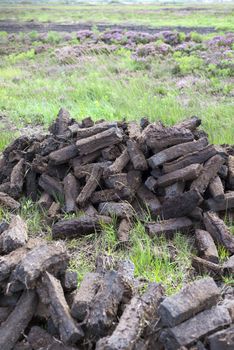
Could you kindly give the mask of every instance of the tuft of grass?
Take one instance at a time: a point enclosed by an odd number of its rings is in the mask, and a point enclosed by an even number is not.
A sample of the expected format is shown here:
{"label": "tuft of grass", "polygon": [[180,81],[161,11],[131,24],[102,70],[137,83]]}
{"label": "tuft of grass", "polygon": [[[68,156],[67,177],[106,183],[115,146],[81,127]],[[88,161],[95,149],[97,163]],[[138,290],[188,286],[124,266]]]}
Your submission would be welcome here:
{"label": "tuft of grass", "polygon": [[[50,228],[46,225],[44,213],[41,210],[31,199],[23,198],[20,202],[21,205],[19,210],[14,213],[20,215],[27,225],[28,231],[29,236],[33,237],[42,235],[46,238],[48,238],[50,234]],[[2,207],[0,207],[0,222],[5,219],[8,223],[11,219],[11,212],[8,210]],[[45,237],[47,233],[48,237]]]}
{"label": "tuft of grass", "polygon": [[19,211],[19,215],[24,219],[27,225],[29,234],[31,236],[40,235],[38,236],[42,235],[44,236],[47,232],[48,229],[45,224],[43,212],[38,207],[31,199],[23,198],[21,201],[21,206]]}
{"label": "tuft of grass", "polygon": [[95,243],[97,238],[96,234],[92,234],[78,239],[73,239],[67,242],[67,247],[71,253],[71,257],[69,263],[69,270],[77,272],[78,276],[78,284],[82,281],[86,273],[90,272],[95,270],[95,257],[96,259],[95,250]]}
{"label": "tuft of grass", "polygon": [[233,235],[234,235],[234,225],[232,223],[230,226],[230,230]]}
{"label": "tuft of grass", "polygon": [[225,262],[228,258],[229,257],[229,253],[227,249],[223,246],[222,245],[218,245],[217,250],[218,250],[218,254],[220,262],[221,263]]}
{"label": "tuft of grass", "polygon": [[191,263],[191,247],[187,238],[179,233],[177,233],[173,239],[169,241],[163,236],[151,239],[145,231],[144,225],[138,222],[131,232],[131,238],[132,246],[129,253],[130,258],[135,265],[136,276],[139,277],[143,276],[148,280],[162,283],[165,287],[168,295],[178,290],[188,280]]}
{"label": "tuft of grass", "polygon": [[0,152],[4,150],[18,135],[17,133],[11,132],[1,131],[1,127],[0,129],[1,136],[0,139]]}
{"label": "tuft of grass", "polygon": [[10,220],[10,212],[6,209],[2,207],[0,207],[0,222],[3,221],[3,220],[8,222],[9,224]]}
{"label": "tuft of grass", "polygon": [[57,44],[61,41],[61,37],[59,33],[58,32],[50,31],[49,31],[47,35],[47,42],[51,44]]}
{"label": "tuft of grass", "polygon": [[101,251],[105,252],[105,254],[110,255],[115,255],[117,249],[119,245],[119,242],[117,237],[116,228],[116,218],[113,218],[113,220],[112,224],[106,225],[108,224],[103,224],[103,231],[99,238],[97,247],[96,251],[96,255],[100,254]]}
{"label": "tuft of grass", "polygon": [[19,68],[11,65],[9,66],[0,66],[0,84],[2,80],[3,81],[11,79],[18,78],[22,75],[22,70]]}
{"label": "tuft of grass", "polygon": [[204,63],[203,59],[200,58],[194,55],[189,55],[191,56],[176,57],[175,59],[177,63],[177,65],[175,68],[174,72],[175,72],[182,75],[190,74],[198,72],[203,67]]}
{"label": "tuft of grass", "polygon": [[95,264],[96,258],[100,255],[111,256],[114,260],[125,259],[129,259],[135,264],[135,277],[144,278],[149,281],[161,282],[165,287],[168,295],[180,289],[183,284],[188,281],[191,267],[191,245],[188,238],[178,233],[171,241],[167,241],[165,237],[159,237],[152,240],[145,231],[143,224],[139,222],[135,224],[130,233],[130,240],[129,245],[124,248],[119,245],[116,233],[116,223],[114,220],[111,225],[104,225],[101,235],[94,234],[80,239],[75,239],[67,243],[68,248],[72,250],[72,257],[70,269],[77,271],[80,276],[80,281],[86,272],[95,270]]}
{"label": "tuft of grass", "polygon": [[231,275],[227,276],[224,276],[222,279],[225,285],[232,286],[233,288],[234,284],[234,277]]}
{"label": "tuft of grass", "polygon": [[10,54],[8,57],[9,63],[15,64],[16,63],[30,59],[31,60],[33,60],[35,57],[35,53],[34,49],[33,49],[28,50],[28,51],[15,54]]}
{"label": "tuft of grass", "polygon": [[29,32],[28,34],[29,38],[33,40],[37,40],[38,36],[39,35],[37,31],[34,30],[34,31]]}
{"label": "tuft of grass", "polygon": [[78,278],[78,279],[77,283],[80,284],[86,274],[94,269],[94,267],[92,263],[88,260],[87,259],[85,254],[81,252],[80,253],[75,255],[75,256],[70,259],[68,268],[70,271],[74,271],[77,272]]}
{"label": "tuft of grass", "polygon": [[197,43],[201,43],[203,40],[203,36],[200,34],[196,32],[191,32],[190,35],[192,40]]}

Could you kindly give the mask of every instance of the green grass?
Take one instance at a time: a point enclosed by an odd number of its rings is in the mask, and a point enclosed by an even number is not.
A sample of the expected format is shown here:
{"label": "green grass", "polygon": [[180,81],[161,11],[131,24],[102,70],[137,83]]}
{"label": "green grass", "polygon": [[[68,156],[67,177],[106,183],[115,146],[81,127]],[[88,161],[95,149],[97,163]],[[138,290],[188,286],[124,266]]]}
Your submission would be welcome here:
{"label": "green grass", "polygon": [[95,263],[96,259],[100,254],[111,257],[114,261],[120,259],[129,259],[135,264],[135,277],[143,278],[150,282],[155,281],[161,283],[165,286],[167,294],[173,293],[178,290],[190,279],[189,275],[191,268],[191,255],[192,245],[185,236],[178,233],[173,239],[169,241],[162,237],[151,239],[145,231],[143,224],[139,222],[135,223],[130,233],[130,242],[125,248],[120,246],[116,232],[116,224],[113,220],[113,224],[103,226],[103,230],[101,234],[95,234],[79,239],[74,239],[68,243],[68,247],[73,251],[72,255],[73,257],[70,264],[70,269],[78,272],[80,282],[87,271],[91,271],[95,269]]}
{"label": "green grass", "polygon": [[143,277],[150,281],[155,281],[163,284],[166,288],[167,294],[175,293],[189,278],[189,273],[191,266],[191,246],[188,240],[184,235],[177,233],[173,239],[169,241],[163,236],[151,239],[145,231],[143,224],[137,223],[130,234],[130,238],[132,246],[128,256],[135,265],[135,273],[137,277]]}
{"label": "green grass", "polygon": [[26,223],[28,228],[29,234],[31,237],[40,236],[46,236],[44,235],[48,233],[48,226],[45,221],[45,217],[39,207],[32,202],[32,200],[25,198],[24,197],[21,201],[21,207],[19,212],[20,216],[24,219]]}
{"label": "green grass", "polygon": [[94,24],[101,22],[104,23],[130,23],[140,25],[149,25],[158,27],[163,26],[172,26],[205,27],[212,26],[221,30],[234,30],[233,11],[233,3],[217,4],[195,4],[187,3],[169,5],[162,4],[122,5],[113,4],[105,5],[101,4],[95,5],[44,5],[16,5],[6,6],[2,5],[0,9],[0,20],[30,21],[49,22],[61,22],[65,23],[80,22],[90,22]]}
{"label": "green grass", "polygon": [[[15,213],[20,215],[25,222],[26,222],[29,236],[30,237],[34,238],[38,236],[42,237],[46,239],[51,240],[51,230],[48,221],[47,212],[40,209],[38,205],[36,204],[30,199],[24,197],[20,199],[21,208]],[[11,212],[4,208],[0,207],[0,223],[3,219],[10,223]]]}
{"label": "green grass", "polygon": [[4,220],[5,221],[9,223],[10,221],[10,212],[4,208],[2,207],[0,207],[0,222]]}
{"label": "green grass", "polygon": [[18,136],[18,134],[10,131],[1,131],[1,127],[0,129],[1,136],[0,139],[0,152],[4,150],[10,143],[11,142]]}
{"label": "green grass", "polygon": [[[169,55],[166,59],[157,57],[148,62],[137,62],[133,60],[128,50],[122,49],[113,54],[107,55],[94,55],[83,58],[71,64],[61,64],[54,52],[34,56],[32,49],[23,54],[10,55],[10,61],[6,56],[0,65],[0,110],[7,114],[12,122],[20,127],[30,124],[43,124],[47,127],[55,117],[60,107],[63,106],[69,110],[74,118],[80,119],[88,115],[92,116],[95,120],[103,118],[107,120],[119,120],[125,117],[128,120],[139,120],[142,116],[146,116],[152,121],[161,120],[168,125],[195,114],[202,118],[203,126],[210,136],[210,141],[216,143],[233,143],[234,135],[234,124],[232,98],[231,91],[233,87],[229,77],[213,77],[199,58],[186,56],[179,58]],[[182,90],[176,84],[182,79],[188,79],[188,84]],[[180,63],[180,72],[175,74],[175,67]],[[196,78],[195,85],[189,82]]]}
{"label": "green grass", "polygon": [[216,248],[218,248],[217,251],[218,249],[218,254],[220,263],[221,263],[225,262],[228,258],[229,257],[229,253],[225,247],[221,245],[220,245]]}
{"label": "green grass", "polygon": [[[195,278],[200,278],[200,275],[194,276],[191,266],[191,257],[195,252],[194,239],[178,232],[172,239],[168,240],[162,235],[151,239],[146,232],[143,223],[136,221],[133,226],[129,234],[129,243],[124,246],[120,245],[117,236],[117,223],[114,218],[112,224],[108,225],[103,225],[102,233],[95,233],[76,239],[68,240],[66,243],[71,255],[69,270],[78,272],[78,283],[81,282],[84,276],[87,272],[95,270],[95,263],[98,256],[103,255],[110,257],[113,261],[113,269],[115,265],[114,262],[120,259],[129,259],[135,264],[135,278],[143,278],[147,281],[162,283],[168,295],[176,292],[186,283]],[[30,236],[40,235],[50,241],[51,240],[50,227],[46,224],[45,215],[31,200],[23,199],[21,202],[20,216],[26,221]],[[228,252],[222,247],[218,245],[218,251],[221,263],[228,259]],[[9,211],[0,210],[0,221],[4,219],[10,220]],[[227,284],[233,284],[232,276],[227,276],[222,279]],[[68,215],[65,219],[82,215],[82,213]],[[145,219],[149,216],[146,212]]]}

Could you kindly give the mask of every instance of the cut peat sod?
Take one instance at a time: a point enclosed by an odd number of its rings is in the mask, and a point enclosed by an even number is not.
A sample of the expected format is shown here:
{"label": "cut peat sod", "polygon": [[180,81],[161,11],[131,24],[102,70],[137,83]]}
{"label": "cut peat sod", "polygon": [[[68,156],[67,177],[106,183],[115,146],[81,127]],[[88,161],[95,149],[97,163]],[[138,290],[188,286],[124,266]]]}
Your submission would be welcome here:
{"label": "cut peat sod", "polygon": [[[198,128],[202,122],[195,116],[174,126],[166,127],[161,122],[138,124],[134,122],[93,122],[90,117],[76,123],[65,110],[61,109],[47,136],[20,137],[5,149],[0,160],[0,207],[10,212],[9,223],[2,221],[0,227],[0,348],[5,350],[64,349],[110,350],[165,349],[228,349],[227,344],[234,348],[232,333],[234,317],[234,298],[226,298],[219,288],[224,278],[234,275],[234,237],[223,218],[226,214],[232,218],[234,207],[234,185],[233,148],[211,145]],[[131,242],[131,229],[136,221],[141,221],[150,237],[164,236],[170,240],[177,232],[194,237],[198,255],[192,257],[193,273],[206,273],[212,276],[190,283],[174,296],[164,298],[164,287],[156,283],[145,283],[143,293],[141,281],[134,278],[134,270],[126,260],[118,264],[98,266],[96,270],[87,274],[77,289],[77,275],[68,270],[69,256],[65,244],[60,239],[78,238],[94,233],[102,235],[104,225],[113,224],[113,217],[117,225],[117,235],[121,246],[128,247]],[[50,218],[53,244],[38,238],[29,238],[27,226],[18,214],[22,197],[30,198]],[[226,260],[219,256],[220,248],[226,250]]]}

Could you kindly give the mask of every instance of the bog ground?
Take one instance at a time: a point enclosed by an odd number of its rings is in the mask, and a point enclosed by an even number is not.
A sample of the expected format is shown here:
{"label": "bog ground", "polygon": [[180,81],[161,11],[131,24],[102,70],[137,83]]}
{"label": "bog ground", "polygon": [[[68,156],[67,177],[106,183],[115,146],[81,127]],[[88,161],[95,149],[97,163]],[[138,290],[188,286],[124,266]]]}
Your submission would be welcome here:
{"label": "bog ground", "polygon": [[[44,133],[55,118],[61,106],[67,109],[75,120],[80,121],[83,117],[91,116],[94,121],[101,119],[108,121],[128,120],[139,120],[145,116],[152,122],[160,120],[168,126],[193,115],[199,116],[212,144],[233,144],[234,136],[233,97],[233,4],[229,4],[175,5],[82,5],[76,6],[54,5],[16,5],[2,4],[0,10],[0,149],[3,150],[17,136]],[[163,238],[152,240],[145,232],[141,222],[137,223],[131,233],[130,244],[127,248],[120,247],[116,235],[115,221],[105,229],[105,234],[98,236],[94,234],[81,239],[74,239],[67,242],[69,249],[74,252],[70,267],[79,272],[80,281],[86,271],[93,270],[96,257],[100,252],[119,257],[128,257],[136,264],[136,274],[152,281],[162,281],[170,294],[184,283],[194,277],[191,268],[190,258],[194,251],[193,241],[179,233],[169,243]],[[50,230],[40,210],[29,199],[23,199],[20,213],[28,223],[31,236],[41,234],[50,239]],[[219,255],[224,261],[227,256],[226,251],[220,247]],[[9,218],[8,213],[1,211],[1,216]],[[233,283],[233,278],[226,278],[226,282]],[[227,223],[233,232],[232,222]],[[171,261],[171,250],[175,259]]]}

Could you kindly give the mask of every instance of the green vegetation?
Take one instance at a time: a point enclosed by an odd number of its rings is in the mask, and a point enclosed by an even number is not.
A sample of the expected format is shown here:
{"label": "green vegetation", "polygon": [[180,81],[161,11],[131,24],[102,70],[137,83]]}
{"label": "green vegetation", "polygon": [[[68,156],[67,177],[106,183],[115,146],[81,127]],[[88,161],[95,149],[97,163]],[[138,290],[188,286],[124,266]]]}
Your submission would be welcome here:
{"label": "green vegetation", "polygon": [[221,263],[222,263],[226,260],[227,260],[229,256],[229,252],[227,250],[224,246],[218,246],[218,255]]}
{"label": "green vegetation", "polygon": [[78,272],[80,282],[87,271],[94,270],[96,258],[101,254],[112,259],[114,264],[115,259],[129,259],[135,264],[135,276],[141,278],[151,281],[161,282],[165,287],[168,294],[174,293],[176,290],[180,289],[183,284],[190,279],[191,257],[191,245],[187,239],[182,235],[178,233],[173,239],[169,241],[162,237],[151,239],[145,231],[143,224],[137,222],[132,229],[130,233],[130,241],[128,246],[124,248],[119,245],[118,239],[116,233],[116,225],[114,224],[103,227],[103,232],[99,235],[91,235],[78,240],[73,240],[68,243],[68,247],[75,252],[70,264],[70,269]]}
{"label": "green vegetation", "polygon": [[201,43],[203,39],[202,35],[196,32],[191,32],[191,36],[192,40],[198,43]]}
{"label": "green vegetation", "polygon": [[[135,264],[135,277],[148,281],[154,281],[162,283],[166,289],[166,293],[170,294],[174,293],[181,288],[183,284],[195,278],[192,271],[191,264],[191,258],[195,250],[193,237],[189,237],[178,233],[173,238],[169,240],[162,236],[150,238],[146,232],[143,224],[139,221],[136,222],[130,232],[130,239],[128,245],[122,246],[119,242],[117,236],[117,223],[114,217],[111,225],[104,225],[101,234],[96,233],[88,235],[78,239],[73,239],[66,242],[71,254],[71,259],[69,269],[78,272],[78,284],[87,272],[95,270],[95,263],[98,256],[102,255],[106,257],[114,267],[117,260],[122,259],[129,259]],[[50,228],[46,222],[46,213],[41,211],[30,199],[22,199],[21,204],[20,216],[26,221],[29,231],[30,237],[41,236],[51,241]],[[229,254],[224,248],[218,245],[218,251],[221,263],[228,259]],[[8,211],[0,209],[0,221],[4,219],[10,221],[10,215]],[[227,284],[233,284],[233,280],[232,276],[227,276],[222,279]],[[73,214],[64,218],[66,219],[78,216]],[[150,219],[146,212],[145,217],[146,222]]]}
{"label": "green vegetation", "polygon": [[[125,117],[129,120],[136,119],[146,116],[152,121],[160,119],[167,124],[172,124],[190,115],[197,115],[202,118],[204,128],[209,134],[211,141],[217,143],[233,143],[233,137],[234,123],[232,105],[232,93],[233,85],[230,80],[231,73],[227,67],[226,74],[220,74],[223,69],[205,65],[202,59],[195,55],[179,54],[170,55],[166,58],[157,55],[147,62],[132,60],[130,51],[123,48],[112,54],[89,55],[72,59],[71,54],[64,58],[62,54],[51,48],[50,50],[36,55],[34,49],[7,55],[2,58],[0,65],[0,110],[9,117],[10,121],[19,127],[27,125],[43,124],[47,127],[56,115],[61,106],[66,107],[74,118],[80,119],[90,114],[95,119],[105,118],[109,120],[114,119],[118,120]],[[2,139],[3,148],[6,142]]]}
{"label": "green vegetation", "polygon": [[[172,240],[168,240],[163,236],[150,238],[146,232],[143,224],[139,221],[135,223],[130,233],[130,239],[129,244],[124,246],[120,245],[117,236],[117,224],[114,218],[112,225],[103,225],[102,233],[96,233],[77,239],[73,239],[66,242],[71,254],[71,259],[69,269],[78,272],[78,282],[80,282],[88,271],[94,271],[97,257],[103,255],[112,262],[113,268],[117,259],[129,259],[135,264],[135,276],[146,280],[160,282],[165,286],[167,295],[173,293],[181,288],[183,284],[194,278],[191,267],[191,257],[194,252],[194,242],[193,238],[177,233]],[[40,235],[51,241],[50,229],[46,222],[44,213],[28,199],[23,199],[21,207],[20,214],[27,224],[30,236]],[[228,259],[229,254],[223,247],[219,246],[218,251],[221,263]],[[0,220],[5,219],[9,221],[9,212],[0,210]],[[233,284],[233,280],[232,276],[226,276],[223,281],[227,284]],[[150,219],[146,212],[145,219],[146,221]],[[77,217],[73,214],[65,218]]]}
{"label": "green vegetation", "polygon": [[[193,240],[179,233],[176,234],[173,239],[167,240],[162,236],[160,237],[150,238],[146,232],[144,226],[140,221],[135,223],[130,233],[130,240],[128,245],[124,246],[120,246],[117,236],[117,224],[114,218],[112,225],[103,225],[102,233],[96,233],[77,239],[73,239],[66,242],[71,254],[71,259],[69,269],[78,272],[78,283],[82,280],[85,274],[89,271],[95,270],[95,263],[98,256],[103,255],[110,259],[113,263],[113,266],[118,259],[129,259],[135,264],[135,276],[141,278],[151,281],[161,282],[165,287],[168,295],[181,288],[183,284],[191,279],[191,257],[193,246]],[[40,236],[51,241],[50,229],[46,221],[46,216],[30,199],[23,199],[21,202],[21,208],[19,214],[26,221],[30,237]],[[4,219],[10,222],[10,213],[6,210],[0,209],[0,221]],[[71,217],[77,217],[73,213]],[[148,216],[146,212],[146,220]]]}
{"label": "green vegetation", "polygon": [[33,203],[32,200],[25,198],[21,200],[20,216],[26,221],[31,236],[40,235],[42,235],[46,228],[45,222],[43,220],[43,214],[39,207]]}
{"label": "green vegetation", "polygon": [[9,63],[13,64],[29,59],[34,59],[35,55],[35,53],[33,49],[29,50],[28,51],[15,54],[10,54],[8,57],[8,59]]}
{"label": "green vegetation", "polygon": [[196,56],[192,55],[188,56],[179,57],[175,59],[178,64],[178,65],[175,70],[175,72],[179,73],[182,75],[184,75],[199,72],[199,71],[202,67],[204,63],[202,59]]}
{"label": "green vegetation", "polygon": [[152,240],[145,231],[144,226],[138,222],[131,232],[130,237],[131,237],[132,247],[129,253],[130,260],[135,264],[137,278],[142,276],[151,281],[161,282],[165,287],[168,294],[172,293],[181,288],[182,285],[188,281],[191,264],[191,244],[189,244],[189,240],[179,233],[175,235],[174,239],[169,241],[164,237],[156,237]]}
{"label": "green vegetation", "polygon": [[1,127],[0,130],[1,135],[0,140],[0,152],[4,150],[9,143],[14,140],[17,136],[17,134],[13,132],[9,132],[1,131]]}

